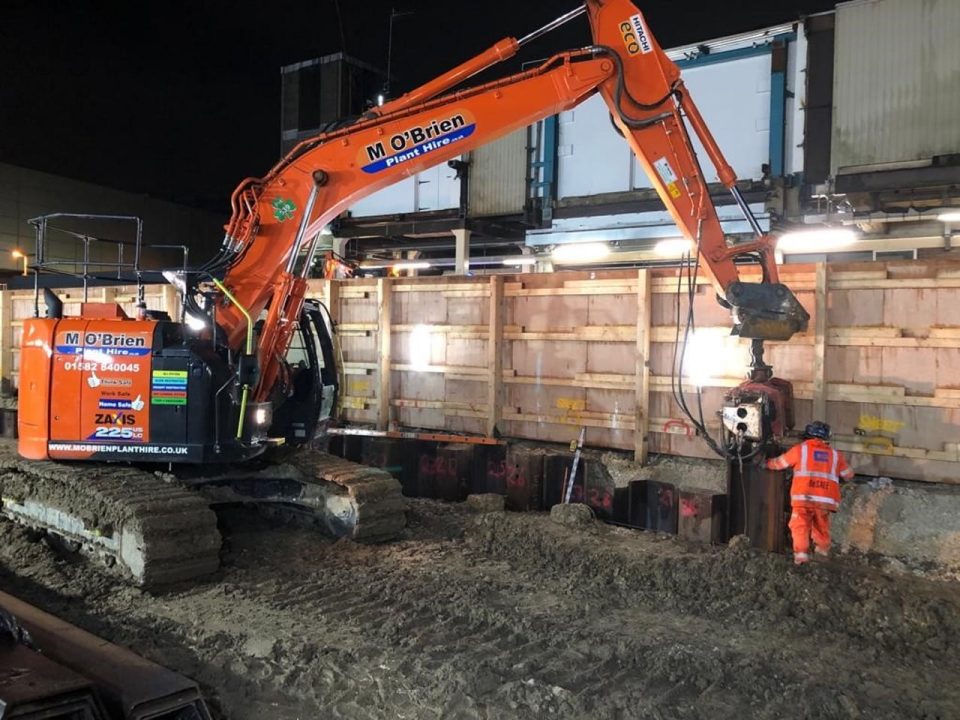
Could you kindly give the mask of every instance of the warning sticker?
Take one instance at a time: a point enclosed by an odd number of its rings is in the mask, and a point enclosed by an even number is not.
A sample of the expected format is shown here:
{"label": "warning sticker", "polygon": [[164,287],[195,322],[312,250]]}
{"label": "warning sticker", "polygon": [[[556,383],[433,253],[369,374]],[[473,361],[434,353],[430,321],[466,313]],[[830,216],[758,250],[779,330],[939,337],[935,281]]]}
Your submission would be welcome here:
{"label": "warning sticker", "polygon": [[171,370],[154,370],[152,374],[151,391],[151,405],[187,405],[187,393],[188,375],[187,371]]}
{"label": "warning sticker", "polygon": [[676,175],[666,158],[661,158],[653,163],[654,167],[664,184],[670,196],[675,199],[681,197],[681,192],[678,186]]}

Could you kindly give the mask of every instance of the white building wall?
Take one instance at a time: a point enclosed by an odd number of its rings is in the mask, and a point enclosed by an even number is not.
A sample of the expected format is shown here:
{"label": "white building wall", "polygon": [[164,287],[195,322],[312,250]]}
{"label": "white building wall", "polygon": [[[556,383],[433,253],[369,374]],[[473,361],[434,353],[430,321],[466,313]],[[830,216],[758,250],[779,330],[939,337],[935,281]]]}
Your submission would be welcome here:
{"label": "white building wall", "polygon": [[896,163],[928,161],[935,156],[960,152],[960,0],[858,0],[838,5],[836,13],[836,47],[834,81],[834,125],[832,147],[832,169],[835,174],[844,170]]}
{"label": "white building wall", "polygon": [[[769,53],[756,56],[686,68],[683,72],[684,82],[729,162],[739,177],[746,179],[762,178],[762,165],[769,162],[771,69]],[[559,166],[559,198],[578,197],[653,187],[624,140],[612,128],[607,107],[602,98],[595,96],[582,105],[560,115]],[[694,143],[709,182],[716,181],[716,171],[703,150],[702,144],[694,137]]]}
{"label": "white building wall", "polygon": [[442,163],[379,191],[356,203],[349,209],[352,217],[365,217],[435,211],[458,208],[460,204],[460,180],[456,178],[456,171]]}

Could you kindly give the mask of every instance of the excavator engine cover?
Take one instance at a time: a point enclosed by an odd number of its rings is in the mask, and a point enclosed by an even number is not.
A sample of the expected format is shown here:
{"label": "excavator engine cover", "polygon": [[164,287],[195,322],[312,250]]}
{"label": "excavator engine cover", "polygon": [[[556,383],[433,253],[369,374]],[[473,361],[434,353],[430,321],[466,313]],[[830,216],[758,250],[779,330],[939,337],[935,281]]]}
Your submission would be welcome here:
{"label": "excavator engine cover", "polygon": [[[180,324],[163,321],[72,317],[27,319],[24,324],[23,355],[19,413],[19,449],[22,456],[32,459],[205,462],[213,459],[232,460],[259,453],[266,436],[266,423],[255,423],[255,417],[270,418],[269,404],[247,404],[244,443],[229,443],[237,428],[235,404],[226,393],[216,393],[232,377],[229,368],[201,341],[191,339]],[[224,456],[214,458],[212,448],[220,445]]]}
{"label": "excavator engine cover", "polygon": [[804,332],[807,328],[810,316],[787,286],[781,284],[733,282],[727,289],[726,301],[730,304],[733,313],[734,327],[732,333],[745,338],[779,341],[789,340],[794,334]]}

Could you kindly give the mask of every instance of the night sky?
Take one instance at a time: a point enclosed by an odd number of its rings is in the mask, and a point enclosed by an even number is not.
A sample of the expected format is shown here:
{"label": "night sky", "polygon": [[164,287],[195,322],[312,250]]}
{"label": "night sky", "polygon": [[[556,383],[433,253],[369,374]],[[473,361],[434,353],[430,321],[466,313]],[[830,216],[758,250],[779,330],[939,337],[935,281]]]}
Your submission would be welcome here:
{"label": "night sky", "polygon": [[[396,20],[393,57],[394,95],[424,81],[508,35],[522,36],[575,6],[573,1],[486,0],[456,3],[433,0],[284,0],[268,2],[118,0],[98,2],[50,0],[3,0],[0,16],[0,161],[225,212],[229,193],[244,176],[263,174],[279,156],[280,66],[343,49],[377,66],[385,66],[390,9],[413,10],[413,14]],[[655,35],[665,48],[795,19],[801,14],[831,9],[833,0],[728,0],[724,2],[649,0],[641,5]],[[582,18],[525,49],[517,63],[588,43],[587,22]]]}

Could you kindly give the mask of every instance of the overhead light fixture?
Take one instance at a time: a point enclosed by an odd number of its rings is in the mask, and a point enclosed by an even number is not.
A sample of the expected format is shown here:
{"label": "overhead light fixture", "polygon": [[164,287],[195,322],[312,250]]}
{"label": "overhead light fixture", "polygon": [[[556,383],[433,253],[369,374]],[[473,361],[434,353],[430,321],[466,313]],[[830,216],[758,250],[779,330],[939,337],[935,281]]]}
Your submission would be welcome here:
{"label": "overhead light fixture", "polygon": [[526,266],[532,266],[537,263],[537,259],[532,256],[520,256],[516,257],[503,259],[503,266],[513,266],[517,267]]}
{"label": "overhead light fixture", "polygon": [[432,266],[430,262],[420,261],[411,261],[409,262],[399,262],[392,265],[392,269],[399,271],[406,270],[415,270],[428,269]]}
{"label": "overhead light fixture", "polygon": [[942,208],[937,218],[939,222],[950,223],[960,223],[960,209],[954,208]]}
{"label": "overhead light fixture", "polygon": [[692,253],[693,244],[689,239],[683,238],[672,238],[659,241],[654,248],[654,253],[659,256],[668,258],[681,256]]}
{"label": "overhead light fixture", "polygon": [[858,237],[858,233],[852,229],[841,227],[821,227],[788,232],[779,237],[777,248],[780,252],[799,253],[814,253],[831,251],[848,247],[854,244]]}
{"label": "overhead light fixture", "polygon": [[581,243],[565,245],[560,246],[553,250],[552,255],[552,259],[558,263],[588,263],[598,261],[608,256],[611,252],[610,247],[607,243],[598,243]]}
{"label": "overhead light fixture", "polygon": [[23,251],[16,248],[11,251],[11,256],[15,259],[22,259],[22,275],[27,278],[28,274],[28,254]]}

